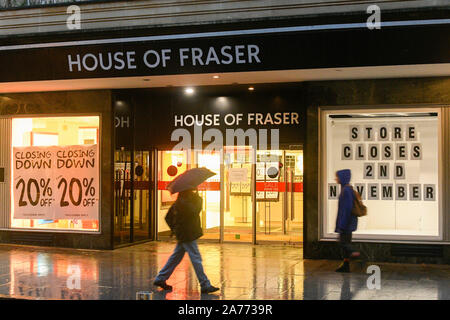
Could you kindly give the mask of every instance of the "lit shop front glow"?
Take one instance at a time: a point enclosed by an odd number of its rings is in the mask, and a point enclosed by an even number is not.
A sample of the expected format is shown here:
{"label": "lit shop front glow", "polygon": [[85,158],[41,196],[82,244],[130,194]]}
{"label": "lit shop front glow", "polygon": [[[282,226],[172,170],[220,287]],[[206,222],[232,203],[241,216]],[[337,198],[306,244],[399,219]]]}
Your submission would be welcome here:
{"label": "lit shop front glow", "polygon": [[328,112],[324,115],[326,123],[326,148],[324,160],[323,202],[324,216],[323,222],[324,236],[331,237],[334,231],[340,187],[334,180],[336,171],[342,169],[350,169],[352,173],[351,184],[361,195],[364,202],[368,208],[368,216],[360,218],[356,238],[371,238],[414,239],[421,238],[438,239],[442,236],[440,228],[440,204],[439,161],[440,157],[439,144],[439,113],[435,111],[427,112],[397,112],[387,111],[370,113],[366,110],[362,112],[354,111],[348,113],[336,112]]}
{"label": "lit shop front glow", "polygon": [[[166,189],[167,184],[174,178],[191,167],[206,167],[217,174],[200,185],[198,189],[203,201],[201,216],[202,228],[204,232],[202,239],[219,239],[221,223],[220,219],[221,201],[224,209],[223,224],[225,240],[233,240],[249,242],[252,232],[252,206],[256,205],[256,227],[258,234],[258,239],[283,239],[293,241],[301,241],[301,230],[303,226],[303,150],[256,150],[256,176],[252,176],[252,165],[253,149],[248,146],[237,146],[235,147],[225,147],[219,152],[189,150],[183,151],[159,151],[158,178],[158,232],[160,237],[169,235],[170,231],[164,220],[165,215],[169,207],[176,199],[176,195],[171,195]],[[254,181],[256,186],[256,203],[252,203],[252,185]],[[221,181],[221,159],[223,159],[223,181]]]}
{"label": "lit shop front glow", "polygon": [[99,116],[86,116],[84,117],[52,117],[16,118],[12,119],[11,190],[11,228],[93,231],[99,231],[99,200],[100,196],[99,179],[99,162],[100,158],[98,153],[99,133]]}

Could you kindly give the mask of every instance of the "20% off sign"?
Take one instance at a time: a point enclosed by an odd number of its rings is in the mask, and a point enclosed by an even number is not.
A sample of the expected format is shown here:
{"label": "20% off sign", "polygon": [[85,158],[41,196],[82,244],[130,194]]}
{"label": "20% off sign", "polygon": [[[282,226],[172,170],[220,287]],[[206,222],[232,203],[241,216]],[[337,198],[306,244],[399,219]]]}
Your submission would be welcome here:
{"label": "20% off sign", "polygon": [[99,175],[97,145],[76,145],[74,146],[26,147],[14,147],[14,169],[13,173],[14,189],[14,219],[69,219],[98,220],[99,196]]}

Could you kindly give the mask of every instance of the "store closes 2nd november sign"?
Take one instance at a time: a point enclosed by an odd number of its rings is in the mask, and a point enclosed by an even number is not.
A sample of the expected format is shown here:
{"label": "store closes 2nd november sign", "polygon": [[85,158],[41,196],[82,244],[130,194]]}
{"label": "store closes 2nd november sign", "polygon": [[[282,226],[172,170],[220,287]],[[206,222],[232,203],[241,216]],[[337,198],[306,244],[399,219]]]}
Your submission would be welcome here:
{"label": "store closes 2nd november sign", "polygon": [[[409,183],[409,198],[408,195],[408,184],[402,183],[407,173],[407,165],[409,161],[422,161],[423,147],[422,143],[418,142],[418,135],[416,125],[410,124],[404,126],[399,124],[389,125],[381,125],[377,128],[371,125],[367,125],[363,127],[356,125],[350,125],[349,130],[350,142],[357,142],[363,139],[363,143],[345,143],[341,145],[341,160],[350,160],[363,161],[363,180],[376,183],[355,183],[356,190],[361,194],[363,200],[393,200],[395,195],[395,200],[413,200],[436,201],[436,184],[432,184]],[[337,199],[338,195],[338,184],[329,183],[329,199]],[[397,184],[389,183],[378,184],[376,179],[383,181],[393,179]],[[376,130],[379,138],[375,141]],[[391,139],[388,138],[391,131]]]}
{"label": "store closes 2nd november sign", "polygon": [[99,183],[98,150],[96,145],[72,145],[74,146],[26,147],[14,147],[13,154],[13,206],[15,219],[67,219],[90,220],[98,219]]}

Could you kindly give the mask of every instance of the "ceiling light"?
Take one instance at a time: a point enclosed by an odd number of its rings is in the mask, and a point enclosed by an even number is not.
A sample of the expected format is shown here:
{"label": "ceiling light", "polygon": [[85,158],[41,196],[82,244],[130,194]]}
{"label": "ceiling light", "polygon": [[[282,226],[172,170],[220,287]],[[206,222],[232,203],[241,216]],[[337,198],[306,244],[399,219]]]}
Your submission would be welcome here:
{"label": "ceiling light", "polygon": [[187,88],[184,90],[185,94],[190,95],[194,94],[194,92],[195,92],[193,88],[189,87],[190,88]]}
{"label": "ceiling light", "polygon": [[250,91],[254,91],[254,87],[248,87],[249,92]]}
{"label": "ceiling light", "polygon": [[220,77],[218,75],[214,75],[213,77],[214,79],[218,79]]}

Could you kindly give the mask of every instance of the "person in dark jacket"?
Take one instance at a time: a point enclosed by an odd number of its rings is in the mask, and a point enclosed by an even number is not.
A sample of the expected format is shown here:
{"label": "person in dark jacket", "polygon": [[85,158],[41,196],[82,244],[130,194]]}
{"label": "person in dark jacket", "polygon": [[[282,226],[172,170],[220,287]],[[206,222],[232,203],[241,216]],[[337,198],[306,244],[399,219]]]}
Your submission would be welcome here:
{"label": "person in dark jacket", "polygon": [[201,286],[201,293],[211,293],[220,289],[212,286],[208,278],[204,272],[201,255],[198,248],[197,241],[203,234],[200,222],[200,218],[199,214],[202,208],[202,199],[195,190],[181,191],[174,205],[175,213],[175,221],[173,230],[178,242],[171,256],[165,265],[155,279],[154,284],[166,290],[171,290],[172,286],[168,285],[166,281],[171,275],[176,267],[182,260],[187,251]]}
{"label": "person in dark jacket", "polygon": [[352,237],[352,232],[357,229],[358,219],[356,216],[351,213],[354,201],[354,195],[353,188],[349,185],[351,178],[351,171],[348,169],[344,169],[336,172],[336,182],[341,185],[341,192],[339,196],[338,209],[335,232],[339,233],[339,241],[344,261],[340,267],[335,272],[350,272],[349,259],[360,255],[360,253],[354,250],[351,245]]}

